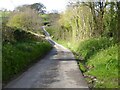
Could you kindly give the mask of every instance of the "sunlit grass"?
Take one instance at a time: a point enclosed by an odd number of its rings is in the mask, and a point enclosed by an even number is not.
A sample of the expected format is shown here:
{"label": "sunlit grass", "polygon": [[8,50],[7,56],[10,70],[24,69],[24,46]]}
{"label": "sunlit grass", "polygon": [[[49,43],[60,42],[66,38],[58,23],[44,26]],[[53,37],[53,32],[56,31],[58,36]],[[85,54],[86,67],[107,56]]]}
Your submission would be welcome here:
{"label": "sunlit grass", "polygon": [[7,81],[15,75],[22,71],[28,66],[32,63],[34,62],[40,57],[44,56],[51,48],[51,46],[47,41],[41,42],[31,41],[33,42],[22,42],[18,43],[20,42],[13,44],[7,44],[3,45],[3,51],[2,49],[3,53],[3,81]]}
{"label": "sunlit grass", "polygon": [[[96,80],[95,81],[93,80],[89,77],[86,78],[87,81],[90,86],[90,87],[101,88],[114,88],[118,87],[118,46],[113,38],[109,38],[104,37],[100,38],[93,38],[86,40],[85,40],[81,42],[74,43],[66,41],[58,40],[57,42],[70,49],[74,54],[76,58],[76,59],[81,60],[81,56],[84,61],[81,62],[80,60],[79,64],[80,70],[82,71],[84,75],[91,76],[95,77]],[[92,87],[91,85],[92,83]]]}
{"label": "sunlit grass", "polygon": [[118,46],[116,45],[112,46],[104,50],[102,50],[98,52],[96,53],[98,54],[93,55],[89,60],[88,58],[87,67],[90,67],[92,64],[93,68],[86,72],[85,74],[91,75],[96,77],[97,81],[95,82],[94,87],[101,88],[103,87],[112,88],[118,87],[118,54],[117,49],[118,51],[118,47]]}

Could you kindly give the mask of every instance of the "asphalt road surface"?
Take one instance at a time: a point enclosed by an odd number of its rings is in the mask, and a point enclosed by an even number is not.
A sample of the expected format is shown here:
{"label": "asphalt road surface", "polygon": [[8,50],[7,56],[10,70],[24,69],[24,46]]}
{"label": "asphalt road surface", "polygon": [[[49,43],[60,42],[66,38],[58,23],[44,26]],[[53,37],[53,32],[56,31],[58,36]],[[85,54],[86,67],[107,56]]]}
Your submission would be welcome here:
{"label": "asphalt road surface", "polygon": [[88,86],[80,70],[74,57],[74,56],[71,51],[58,44],[51,39],[48,32],[46,32],[45,27],[43,27],[44,33],[45,31],[46,38],[53,46],[53,48],[46,57],[41,60],[17,78],[9,83],[8,84],[5,88],[88,88]]}

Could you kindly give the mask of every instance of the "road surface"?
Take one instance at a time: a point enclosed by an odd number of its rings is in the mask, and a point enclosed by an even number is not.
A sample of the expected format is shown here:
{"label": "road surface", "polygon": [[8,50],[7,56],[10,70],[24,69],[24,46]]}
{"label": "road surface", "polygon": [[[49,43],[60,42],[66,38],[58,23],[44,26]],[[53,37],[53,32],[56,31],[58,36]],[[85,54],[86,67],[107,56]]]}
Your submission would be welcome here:
{"label": "road surface", "polygon": [[83,76],[82,75],[81,71],[80,71],[76,61],[75,60],[74,56],[71,51],[58,44],[51,39],[48,32],[47,33],[44,27],[43,28],[44,33],[45,31],[46,38],[53,46],[53,48],[46,57],[41,60],[33,66],[30,68],[20,76],[16,79],[10,82],[5,88],[88,88],[88,87],[85,81]]}

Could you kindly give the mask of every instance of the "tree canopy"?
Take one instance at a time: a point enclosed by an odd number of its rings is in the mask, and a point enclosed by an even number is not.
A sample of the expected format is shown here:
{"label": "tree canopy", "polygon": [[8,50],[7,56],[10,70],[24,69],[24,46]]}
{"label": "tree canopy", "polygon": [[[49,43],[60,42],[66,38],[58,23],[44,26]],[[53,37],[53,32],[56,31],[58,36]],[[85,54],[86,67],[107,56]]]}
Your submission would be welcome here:
{"label": "tree canopy", "polygon": [[30,30],[35,31],[39,29],[42,22],[40,17],[36,11],[28,7],[26,8],[22,11],[12,13],[12,14],[9,19],[7,25],[11,27],[15,27],[20,28],[24,30]]}
{"label": "tree canopy", "polygon": [[39,13],[43,14],[47,11],[45,11],[46,7],[41,3],[35,3],[33,4],[27,5],[23,5],[16,8],[16,10],[22,11],[26,8],[30,8],[35,10]]}

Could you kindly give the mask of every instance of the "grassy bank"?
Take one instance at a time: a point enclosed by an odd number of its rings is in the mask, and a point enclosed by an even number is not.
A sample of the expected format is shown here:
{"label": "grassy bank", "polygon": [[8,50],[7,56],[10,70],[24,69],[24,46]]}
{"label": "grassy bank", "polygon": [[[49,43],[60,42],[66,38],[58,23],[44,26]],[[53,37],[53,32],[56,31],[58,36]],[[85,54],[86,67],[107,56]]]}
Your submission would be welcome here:
{"label": "grassy bank", "polygon": [[[12,41],[8,41],[4,40],[2,50],[2,78],[3,84],[5,84],[13,78],[19,74],[24,71],[31,65],[39,60],[49,52],[47,51],[50,51],[52,47],[44,38],[36,36],[33,34],[28,32],[22,31],[19,32],[19,34],[17,29],[17,33],[14,33],[14,43],[12,39]],[[14,32],[16,32],[15,30]]]}
{"label": "grassy bank", "polygon": [[85,77],[87,82],[88,82],[89,87],[102,88],[114,88],[118,87],[118,46],[113,39],[114,38],[107,38],[104,37],[100,38],[93,38],[86,40],[82,41],[79,43],[74,43],[63,41],[59,41],[57,42],[72,50],[77,60],[79,60],[79,66]]}
{"label": "grassy bank", "polygon": [[94,87],[101,88],[114,88],[118,87],[118,54],[117,49],[118,51],[118,46],[116,45],[114,45],[106,49],[102,50],[101,50],[94,55],[89,58],[86,64],[86,65],[88,68],[88,69],[84,74],[84,75],[88,76],[90,75],[95,77],[93,78],[88,77],[87,80],[89,83],[93,83]]}

